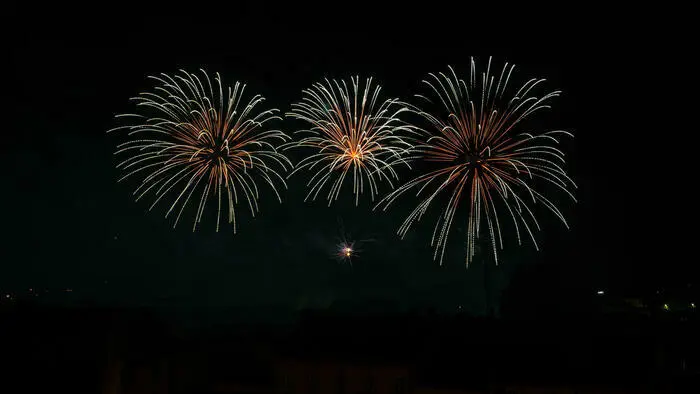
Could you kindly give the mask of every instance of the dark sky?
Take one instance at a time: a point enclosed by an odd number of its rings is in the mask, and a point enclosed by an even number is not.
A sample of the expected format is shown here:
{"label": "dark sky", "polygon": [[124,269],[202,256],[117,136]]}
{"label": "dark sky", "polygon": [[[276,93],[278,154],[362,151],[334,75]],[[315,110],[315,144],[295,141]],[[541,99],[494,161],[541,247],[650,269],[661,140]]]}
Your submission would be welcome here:
{"label": "dark sky", "polygon": [[[2,146],[4,226],[0,290],[21,291],[25,288],[72,288],[83,297],[101,302],[148,304],[167,301],[179,305],[324,305],[341,300],[385,298],[404,306],[431,305],[449,309],[461,304],[478,311],[483,302],[481,266],[464,269],[464,248],[459,228],[452,232],[444,268],[433,262],[429,237],[434,221],[427,217],[402,242],[394,233],[415,201],[408,197],[391,212],[373,215],[367,202],[355,208],[348,197],[327,208],[325,202],[304,203],[304,176],[291,179],[280,206],[269,193],[262,199],[260,216],[253,219],[241,209],[240,233],[234,236],[225,225],[218,234],[209,220],[194,234],[186,221],[174,231],[162,209],[147,213],[147,202],[134,202],[129,185],[118,184],[112,153],[119,139],[104,132],[114,125],[112,115],[129,110],[129,98],[150,87],[146,75],[203,68],[248,83],[250,89],[266,96],[270,105],[285,111],[307,86],[323,77],[375,76],[387,95],[406,98],[422,89],[419,82],[428,72],[443,71],[449,63],[466,76],[472,54],[484,65],[488,56],[519,65],[519,78],[546,77],[549,87],[563,90],[552,111],[538,115],[545,126],[573,131],[577,138],[566,145],[570,175],[579,183],[578,204],[564,203],[573,230],[567,231],[548,214],[541,215],[544,231],[538,234],[542,251],[537,254],[529,244],[518,247],[509,233],[502,265],[489,275],[499,288],[521,267],[543,267],[544,275],[531,286],[634,289],[658,285],[650,279],[673,280],[678,267],[654,268],[631,250],[627,218],[632,208],[626,190],[626,141],[632,132],[619,127],[619,98],[606,94],[628,73],[626,33],[614,34],[611,20],[598,16],[595,29],[590,29],[591,16],[580,10],[581,22],[570,13],[555,17],[494,14],[453,19],[462,11],[383,10],[346,12],[317,9],[277,9],[270,5],[257,4],[176,16],[163,11],[111,10],[84,18],[79,10],[62,10],[60,14],[41,16],[22,14],[11,35],[10,60],[13,68],[5,94],[14,104]],[[370,239],[351,270],[328,256],[340,234],[339,219],[353,239]],[[299,124],[284,122],[282,128]]]}

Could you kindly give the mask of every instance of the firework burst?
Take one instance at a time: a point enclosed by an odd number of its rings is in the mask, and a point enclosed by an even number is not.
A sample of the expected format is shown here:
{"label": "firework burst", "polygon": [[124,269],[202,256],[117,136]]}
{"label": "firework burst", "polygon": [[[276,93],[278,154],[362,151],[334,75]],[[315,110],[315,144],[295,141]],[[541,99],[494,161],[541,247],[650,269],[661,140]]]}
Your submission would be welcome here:
{"label": "firework burst", "polygon": [[397,232],[403,238],[413,223],[420,219],[437,196],[444,192],[450,196],[434,228],[431,245],[435,247],[434,259],[439,258],[442,265],[448,235],[460,202],[466,205],[469,211],[466,222],[467,244],[467,266],[472,260],[485,221],[495,260],[498,264],[497,250],[503,248],[500,214],[507,213],[506,219],[513,222],[519,245],[522,233],[526,232],[538,250],[538,246],[533,234],[533,228],[541,229],[530,205],[540,203],[550,210],[568,227],[566,220],[555,204],[535,189],[535,181],[539,180],[555,186],[576,201],[569,187],[577,187],[561,167],[565,164],[564,154],[556,145],[560,136],[574,137],[569,132],[557,130],[540,133],[519,130],[522,121],[540,109],[549,108],[548,101],[561,93],[557,90],[537,98],[532,93],[545,79],[530,79],[509,96],[509,81],[514,68],[506,63],[496,80],[491,74],[491,58],[485,71],[478,75],[472,58],[469,82],[459,79],[451,66],[448,73],[429,74],[430,78],[423,81],[431,90],[433,99],[418,95],[425,100],[442,108],[435,111],[439,115],[412,108],[431,125],[418,149],[423,162],[436,164],[438,168],[419,176],[396,189],[378,203],[386,210],[400,195],[418,186],[417,196],[426,193],[424,198],[405,220]]}
{"label": "firework burst", "polygon": [[345,226],[342,219],[338,217],[339,232],[339,236],[336,240],[335,247],[332,254],[335,259],[340,262],[347,263],[352,267],[353,259],[358,258],[363,251],[362,247],[367,243],[376,241],[373,239],[355,239],[345,230]]}
{"label": "firework burst", "polygon": [[[216,228],[218,232],[223,209],[236,232],[235,206],[240,196],[244,197],[253,215],[258,211],[259,188],[257,182],[261,180],[268,184],[281,202],[281,198],[275,185],[279,181],[286,189],[286,183],[275,167],[279,167],[285,172],[292,167],[290,161],[276,149],[276,144],[288,141],[289,137],[279,130],[266,130],[265,122],[281,117],[273,115],[279,110],[272,109],[261,111],[255,108],[265,100],[261,95],[255,95],[246,103],[242,101],[245,86],[238,82],[224,94],[224,86],[217,72],[214,85],[206,72],[201,69],[202,77],[180,70],[180,74],[151,76],[158,83],[153,91],[143,93],[132,99],[136,104],[136,113],[116,116],[130,123],[110,130],[126,130],[130,140],[118,145],[115,155],[127,157],[116,166],[125,173],[119,180],[140,176],[141,182],[134,192],[137,201],[150,194],[155,198],[149,210],[168,195],[172,195],[174,199],[167,210],[166,217],[177,210],[174,228],[189,202],[198,200],[193,226],[193,232],[201,220],[207,203],[212,197],[216,199],[217,211]],[[228,206],[222,208],[222,198]]]}
{"label": "firework burst", "polygon": [[296,132],[306,134],[303,138],[288,144],[285,148],[302,147],[312,147],[316,152],[300,161],[290,175],[304,168],[315,172],[307,184],[310,189],[305,199],[315,199],[326,184],[330,185],[327,197],[328,205],[338,198],[343,182],[348,174],[352,173],[355,202],[358,206],[360,195],[367,185],[373,202],[378,190],[378,181],[386,181],[393,190],[392,180],[399,179],[394,167],[402,163],[406,165],[412,146],[402,135],[413,132],[413,127],[401,121],[398,117],[401,112],[408,111],[408,107],[397,99],[388,99],[379,103],[379,94],[381,89],[378,85],[372,89],[372,79],[368,78],[362,92],[359,83],[359,77],[351,78],[352,92],[345,81],[326,80],[326,84],[318,83],[303,91],[304,96],[301,102],[292,105],[292,110],[286,116],[302,120],[310,125],[310,129]]}
{"label": "firework burst", "polygon": [[336,258],[340,261],[348,261],[352,266],[352,258],[356,256],[359,251],[355,248],[355,241],[343,241],[336,246],[337,250],[336,251]]}

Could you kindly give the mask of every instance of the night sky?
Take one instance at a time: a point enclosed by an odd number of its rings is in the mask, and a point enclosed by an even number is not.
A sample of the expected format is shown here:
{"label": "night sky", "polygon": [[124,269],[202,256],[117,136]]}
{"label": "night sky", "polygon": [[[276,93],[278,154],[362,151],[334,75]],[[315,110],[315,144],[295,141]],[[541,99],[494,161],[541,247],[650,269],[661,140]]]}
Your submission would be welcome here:
{"label": "night sky", "polygon": [[[524,271],[538,272],[527,286],[550,288],[553,294],[564,288],[592,291],[598,288],[637,291],[683,277],[673,265],[654,266],[633,256],[629,238],[630,203],[625,179],[625,142],[632,132],[618,127],[620,97],[605,94],[628,69],[619,39],[609,36],[610,20],[598,19],[594,30],[567,19],[467,18],[459,23],[444,23],[442,12],[363,12],[334,19],[318,10],[274,9],[272,5],[248,5],[220,14],[214,9],[184,17],[145,11],[110,11],[87,19],[66,9],[61,17],[31,17],[15,32],[9,60],[13,67],[4,94],[15,106],[6,118],[2,148],[4,226],[0,291],[22,292],[29,288],[50,290],[73,289],[71,296],[95,303],[128,305],[325,307],[381,298],[402,308],[431,306],[449,311],[462,307],[479,314],[484,308],[484,277],[496,293]],[[484,273],[480,262],[465,270],[464,228],[453,228],[443,268],[433,261],[430,241],[435,209],[401,241],[395,231],[417,201],[408,195],[388,213],[372,213],[367,194],[355,208],[349,187],[329,209],[325,201],[303,202],[307,173],[291,178],[281,205],[267,189],[260,203],[261,211],[254,219],[241,205],[239,233],[234,236],[227,225],[216,234],[214,221],[205,219],[195,234],[186,220],[174,230],[162,206],[148,213],[148,201],[134,202],[132,183],[118,184],[113,148],[124,139],[104,132],[115,125],[113,115],[131,110],[129,99],[152,86],[146,76],[178,70],[220,72],[228,83],[239,79],[267,98],[267,105],[286,111],[306,87],[324,77],[374,76],[386,95],[410,100],[413,93],[425,92],[419,80],[452,64],[463,78],[468,75],[470,55],[483,67],[491,54],[497,64],[516,63],[518,81],[533,77],[548,78],[547,88],[563,90],[563,95],[553,101],[553,110],[539,113],[535,119],[547,128],[571,130],[577,138],[564,144],[570,176],[579,184],[577,205],[559,196],[572,229],[568,231],[550,213],[541,212],[540,253],[526,242],[520,248],[509,230],[501,265]],[[331,255],[341,233],[340,221],[351,240],[367,239],[352,267],[334,261]],[[301,126],[297,121],[276,123],[288,133]]]}

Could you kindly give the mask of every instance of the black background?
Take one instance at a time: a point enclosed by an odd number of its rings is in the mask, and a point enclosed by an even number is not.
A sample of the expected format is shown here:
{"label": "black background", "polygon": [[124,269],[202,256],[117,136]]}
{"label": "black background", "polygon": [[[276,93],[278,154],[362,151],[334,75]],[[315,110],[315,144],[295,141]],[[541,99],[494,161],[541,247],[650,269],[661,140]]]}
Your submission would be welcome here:
{"label": "black background", "polygon": [[[0,289],[22,293],[27,288],[74,289],[72,297],[94,303],[137,305],[279,305],[290,308],[381,298],[404,307],[423,306],[484,312],[483,278],[488,275],[495,295],[515,278],[527,278],[525,288],[552,295],[570,293],[590,294],[600,288],[623,293],[650,291],[663,286],[684,286],[694,269],[680,259],[655,257],[674,246],[632,247],[635,235],[656,210],[633,196],[628,187],[641,175],[633,146],[645,137],[632,124],[631,88],[645,81],[644,70],[631,66],[641,60],[638,31],[622,25],[617,11],[568,7],[517,8],[443,4],[391,5],[348,3],[308,5],[230,4],[223,10],[193,4],[152,9],[111,6],[100,11],[81,8],[18,10],[9,33],[8,60],[12,66],[5,92],[12,106],[8,114],[1,156],[5,191],[0,197],[5,208],[3,261],[0,267]],[[374,76],[387,96],[407,98],[423,89],[419,82],[429,72],[443,71],[449,63],[465,78],[473,55],[482,68],[490,55],[496,64],[516,63],[519,81],[534,77],[548,78],[547,87],[564,91],[552,110],[537,116],[547,128],[572,130],[576,137],[565,145],[569,172],[578,184],[577,205],[561,199],[572,229],[568,231],[544,211],[539,253],[527,242],[519,248],[510,233],[502,264],[484,275],[480,262],[465,270],[460,228],[452,232],[444,267],[433,262],[429,239],[434,221],[427,217],[401,242],[394,232],[415,201],[408,198],[390,212],[374,215],[367,200],[354,208],[349,193],[329,209],[323,201],[304,203],[304,175],[292,178],[280,206],[270,193],[261,200],[261,213],[254,220],[242,210],[239,234],[233,236],[227,227],[217,234],[210,220],[193,234],[187,221],[174,230],[163,209],[147,212],[147,202],[134,203],[129,185],[116,183],[114,147],[121,139],[104,131],[114,126],[113,115],[130,110],[128,99],[151,86],[146,76],[180,69],[218,71],[230,83],[240,79],[268,98],[267,104],[286,112],[304,88],[324,77]],[[351,269],[330,259],[342,221],[352,239],[370,239]],[[279,125],[290,132],[299,124],[288,120]]]}

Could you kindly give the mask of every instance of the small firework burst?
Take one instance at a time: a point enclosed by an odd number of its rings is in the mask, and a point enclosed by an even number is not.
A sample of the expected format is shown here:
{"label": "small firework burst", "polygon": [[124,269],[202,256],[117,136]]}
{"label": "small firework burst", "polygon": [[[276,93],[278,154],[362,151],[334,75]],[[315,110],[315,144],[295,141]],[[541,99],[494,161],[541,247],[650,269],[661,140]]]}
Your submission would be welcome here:
{"label": "small firework burst", "polygon": [[343,241],[337,245],[337,249],[336,256],[338,260],[342,261],[346,261],[352,264],[352,258],[356,256],[358,251],[355,248],[355,242],[351,241]]}
{"label": "small firework burst", "polygon": [[276,143],[284,143],[290,139],[282,131],[266,129],[266,123],[280,117],[275,115],[276,109],[256,110],[265,99],[260,95],[255,95],[247,103],[242,101],[245,85],[238,82],[224,94],[224,86],[217,72],[214,85],[208,74],[201,69],[202,77],[181,70],[181,74],[152,76],[157,84],[153,91],[143,93],[132,99],[136,104],[136,113],[116,116],[131,122],[111,130],[126,130],[130,140],[119,145],[115,154],[128,156],[116,166],[126,173],[120,180],[140,176],[141,183],[134,192],[137,201],[149,194],[155,199],[149,210],[171,193],[174,199],[166,213],[166,217],[177,209],[176,226],[185,208],[193,199],[198,201],[193,226],[193,231],[201,220],[207,203],[213,195],[217,206],[216,228],[218,232],[222,213],[222,198],[227,204],[226,218],[236,232],[235,206],[242,194],[254,216],[258,209],[259,190],[257,182],[261,180],[268,184],[281,202],[276,183],[287,185],[275,166],[285,172],[292,168],[291,162],[277,150]]}
{"label": "small firework burst", "polygon": [[451,66],[448,73],[430,74],[430,78],[423,81],[433,93],[433,99],[418,95],[436,108],[430,112],[416,109],[417,114],[421,116],[431,125],[417,150],[423,161],[437,165],[436,169],[414,178],[385,197],[378,205],[387,209],[398,197],[414,187],[419,187],[417,195],[434,187],[400,226],[399,235],[404,237],[412,224],[419,220],[440,193],[448,193],[449,198],[435,226],[431,243],[435,248],[434,258],[442,263],[449,233],[459,205],[464,203],[469,211],[467,219],[467,265],[471,262],[485,222],[496,262],[498,262],[497,248],[503,248],[500,212],[508,212],[514,226],[519,245],[523,229],[538,249],[532,227],[541,228],[529,204],[542,204],[568,226],[563,214],[552,201],[536,189],[535,181],[540,180],[555,186],[576,201],[570,189],[577,187],[564,170],[564,153],[556,146],[561,136],[573,137],[571,133],[561,130],[538,133],[528,130],[520,130],[522,121],[538,110],[548,108],[550,99],[559,96],[560,92],[554,91],[535,98],[533,92],[545,79],[530,79],[511,95],[507,94],[509,81],[514,68],[506,63],[496,81],[491,74],[491,59],[479,78],[472,58],[469,82],[459,79]]}
{"label": "small firework burst", "polygon": [[358,258],[363,251],[362,248],[364,244],[375,241],[372,239],[356,239],[346,232],[342,219],[338,218],[339,232],[340,235],[336,239],[335,247],[332,253],[332,255],[337,261],[345,263],[346,262],[352,266],[353,259]]}
{"label": "small firework burst", "polygon": [[401,164],[407,165],[412,146],[405,137],[414,132],[412,127],[398,118],[401,113],[408,111],[408,107],[397,99],[387,99],[379,104],[379,94],[381,89],[378,85],[372,89],[372,78],[367,79],[364,90],[360,88],[359,77],[351,78],[352,92],[345,81],[326,80],[326,84],[318,83],[303,91],[304,96],[301,102],[292,105],[292,110],[286,116],[302,120],[310,125],[310,129],[297,131],[306,135],[297,141],[290,142],[285,148],[311,147],[317,152],[300,161],[290,175],[302,169],[315,171],[307,185],[310,189],[305,200],[314,200],[326,185],[330,184],[327,196],[328,206],[337,199],[346,176],[351,172],[353,179],[353,192],[357,206],[361,195],[368,186],[372,202],[377,194],[379,181],[386,181],[393,190],[393,182],[399,178],[394,168]]}

